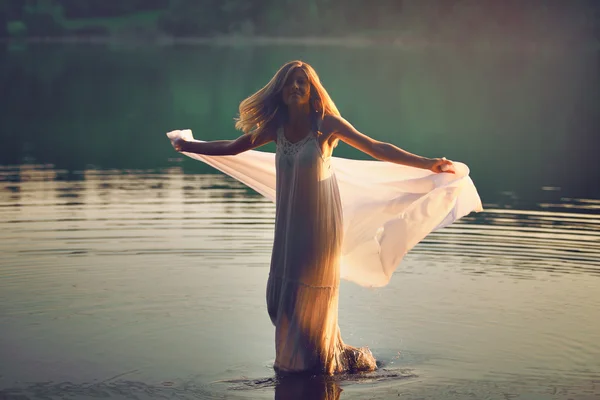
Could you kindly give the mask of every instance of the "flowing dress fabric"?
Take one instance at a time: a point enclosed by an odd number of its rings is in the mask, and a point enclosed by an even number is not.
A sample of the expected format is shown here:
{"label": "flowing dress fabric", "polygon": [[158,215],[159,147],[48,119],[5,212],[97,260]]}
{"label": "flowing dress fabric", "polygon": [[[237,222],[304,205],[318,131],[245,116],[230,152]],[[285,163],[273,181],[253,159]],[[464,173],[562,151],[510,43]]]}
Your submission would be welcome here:
{"label": "flowing dress fabric", "polygon": [[288,142],[281,128],[278,132],[276,159],[276,211],[274,240],[269,277],[267,285],[267,306],[270,318],[275,327],[276,356],[275,368],[281,371],[290,372],[314,371],[330,374],[350,370],[353,366],[340,335],[338,324],[338,304],[341,250],[343,233],[342,206],[336,178],[332,172],[329,158],[323,158],[316,135],[312,132],[297,143]]}
{"label": "flowing dress fabric", "polygon": [[[380,161],[353,160],[334,157],[322,159],[316,139],[307,137],[306,143],[300,142],[293,146],[302,146],[302,151],[296,155],[299,165],[295,170],[297,174],[303,173],[304,163],[308,157],[321,157],[317,170],[308,168],[314,179],[319,179],[318,190],[338,186],[339,193],[334,189],[325,201],[341,201],[343,227],[341,254],[330,253],[330,257],[341,257],[340,277],[366,287],[385,287],[407,252],[431,232],[444,227],[473,211],[482,211],[481,200],[469,175],[469,168],[461,162],[454,162],[455,174],[442,173],[436,174],[426,170]],[[204,162],[245,184],[272,201],[276,201],[277,213],[282,212],[278,204],[294,197],[290,193],[278,199],[276,164],[288,160],[289,155],[282,157],[279,146],[276,154],[252,150],[233,156],[208,156],[190,153],[183,153],[190,157]],[[166,134],[172,140],[181,137],[193,141],[192,131],[188,130],[177,130]],[[304,212],[316,204],[298,204],[310,198],[303,193],[289,209],[296,207]],[[328,215],[320,224],[331,223],[333,216]],[[289,166],[284,166],[282,173],[291,174]],[[309,154],[311,150],[319,153]]]}

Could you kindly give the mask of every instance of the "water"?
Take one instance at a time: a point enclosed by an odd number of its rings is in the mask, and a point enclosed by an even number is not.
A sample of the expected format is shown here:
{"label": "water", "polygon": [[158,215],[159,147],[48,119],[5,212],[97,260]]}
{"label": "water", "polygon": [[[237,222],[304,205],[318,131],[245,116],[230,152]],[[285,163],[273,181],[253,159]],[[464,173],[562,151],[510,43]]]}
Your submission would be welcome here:
{"label": "water", "polygon": [[[3,112],[0,127],[0,398],[319,398],[323,399],[448,398],[597,398],[600,394],[600,201],[598,164],[592,156],[598,144],[597,52],[553,49],[521,51],[424,51],[377,48],[278,47],[238,48],[185,47],[163,48],[88,47],[71,45],[2,49]],[[190,126],[198,137],[209,139],[236,137],[231,124],[239,100],[261,86],[280,64],[295,57],[312,62],[345,117],[366,133],[424,155],[442,155],[468,163],[486,209],[427,237],[407,256],[387,287],[369,290],[346,282],[341,287],[340,327],[348,344],[369,345],[384,367],[373,375],[326,381],[308,378],[278,382],[273,380],[274,336],[264,300],[275,207],[256,193],[194,160],[183,159],[171,150],[163,132]],[[340,144],[337,156],[367,158]]]}

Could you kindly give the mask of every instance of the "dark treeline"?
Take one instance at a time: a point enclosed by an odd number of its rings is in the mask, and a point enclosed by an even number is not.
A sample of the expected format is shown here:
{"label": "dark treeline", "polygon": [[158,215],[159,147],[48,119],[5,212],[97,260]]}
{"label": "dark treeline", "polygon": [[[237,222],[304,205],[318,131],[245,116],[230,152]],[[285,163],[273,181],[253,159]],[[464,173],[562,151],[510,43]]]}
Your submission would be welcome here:
{"label": "dark treeline", "polygon": [[[386,46],[370,46],[361,48],[313,46],[115,46],[31,45],[0,53],[0,85],[4,100],[0,129],[0,165],[51,164],[60,170],[77,171],[88,169],[151,169],[171,167],[174,154],[163,133],[173,129],[193,129],[195,136],[203,140],[233,139],[241,133],[233,128],[240,101],[263,86],[282,63],[298,57],[314,65],[343,116],[361,130],[378,140],[395,143],[415,153],[449,156],[468,164],[482,197],[497,198],[499,193],[509,201],[516,192],[520,198],[540,201],[540,186],[561,187],[561,197],[600,199],[600,171],[597,160],[600,93],[598,52],[571,50],[541,52],[513,51],[462,51],[454,48],[412,51]],[[336,156],[368,160],[368,156],[345,144],[338,145]],[[203,173],[214,171],[210,167],[186,158],[186,168]],[[275,152],[274,143],[263,150]]]}
{"label": "dark treeline", "polygon": [[421,0],[201,0],[0,0],[0,36],[17,38],[22,37],[104,36],[153,38],[166,37],[203,37],[220,35],[267,36],[364,36],[388,38],[403,36],[414,36],[447,40],[461,40],[467,37],[497,38],[519,40],[523,38],[568,41],[598,38],[600,14],[597,0],[535,0],[531,1],[511,0]]}

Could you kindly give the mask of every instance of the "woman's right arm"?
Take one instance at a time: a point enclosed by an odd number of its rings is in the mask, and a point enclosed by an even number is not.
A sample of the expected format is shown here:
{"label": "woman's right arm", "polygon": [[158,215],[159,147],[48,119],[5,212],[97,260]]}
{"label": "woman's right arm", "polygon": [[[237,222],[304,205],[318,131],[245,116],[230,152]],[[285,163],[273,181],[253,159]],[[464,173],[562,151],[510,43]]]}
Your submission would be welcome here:
{"label": "woman's right arm", "polygon": [[214,156],[235,155],[261,146],[273,141],[272,135],[265,131],[254,140],[250,134],[244,134],[234,140],[221,140],[205,142],[201,141],[187,141],[180,138],[172,143],[175,150],[185,152]]}

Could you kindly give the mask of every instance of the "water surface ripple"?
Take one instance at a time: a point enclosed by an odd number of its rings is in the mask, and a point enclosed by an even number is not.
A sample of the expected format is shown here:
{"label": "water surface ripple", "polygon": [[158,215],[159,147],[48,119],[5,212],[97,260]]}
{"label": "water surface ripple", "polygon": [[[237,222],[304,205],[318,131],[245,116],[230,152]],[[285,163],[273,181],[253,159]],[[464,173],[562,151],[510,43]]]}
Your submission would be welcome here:
{"label": "water surface ripple", "polygon": [[[25,165],[0,169],[0,321],[3,328],[0,344],[0,396],[71,396],[129,398],[132,390],[145,399],[173,396],[212,398],[272,398],[272,390],[286,393],[297,384],[272,381],[272,328],[266,314],[264,295],[273,231],[274,205],[236,182],[220,174],[185,174],[178,168],[155,171],[85,170],[61,180],[63,172],[44,165]],[[349,379],[313,386],[328,396],[341,388],[344,399],[361,398],[370,384],[379,399],[402,393],[406,398],[478,396],[497,398],[527,393],[578,398],[599,395],[600,369],[600,201],[568,198],[525,209],[487,205],[485,210],[429,235],[409,253],[387,287],[375,290],[344,283],[340,301],[340,326],[347,342],[369,346],[384,365],[380,375],[362,381]]]}

